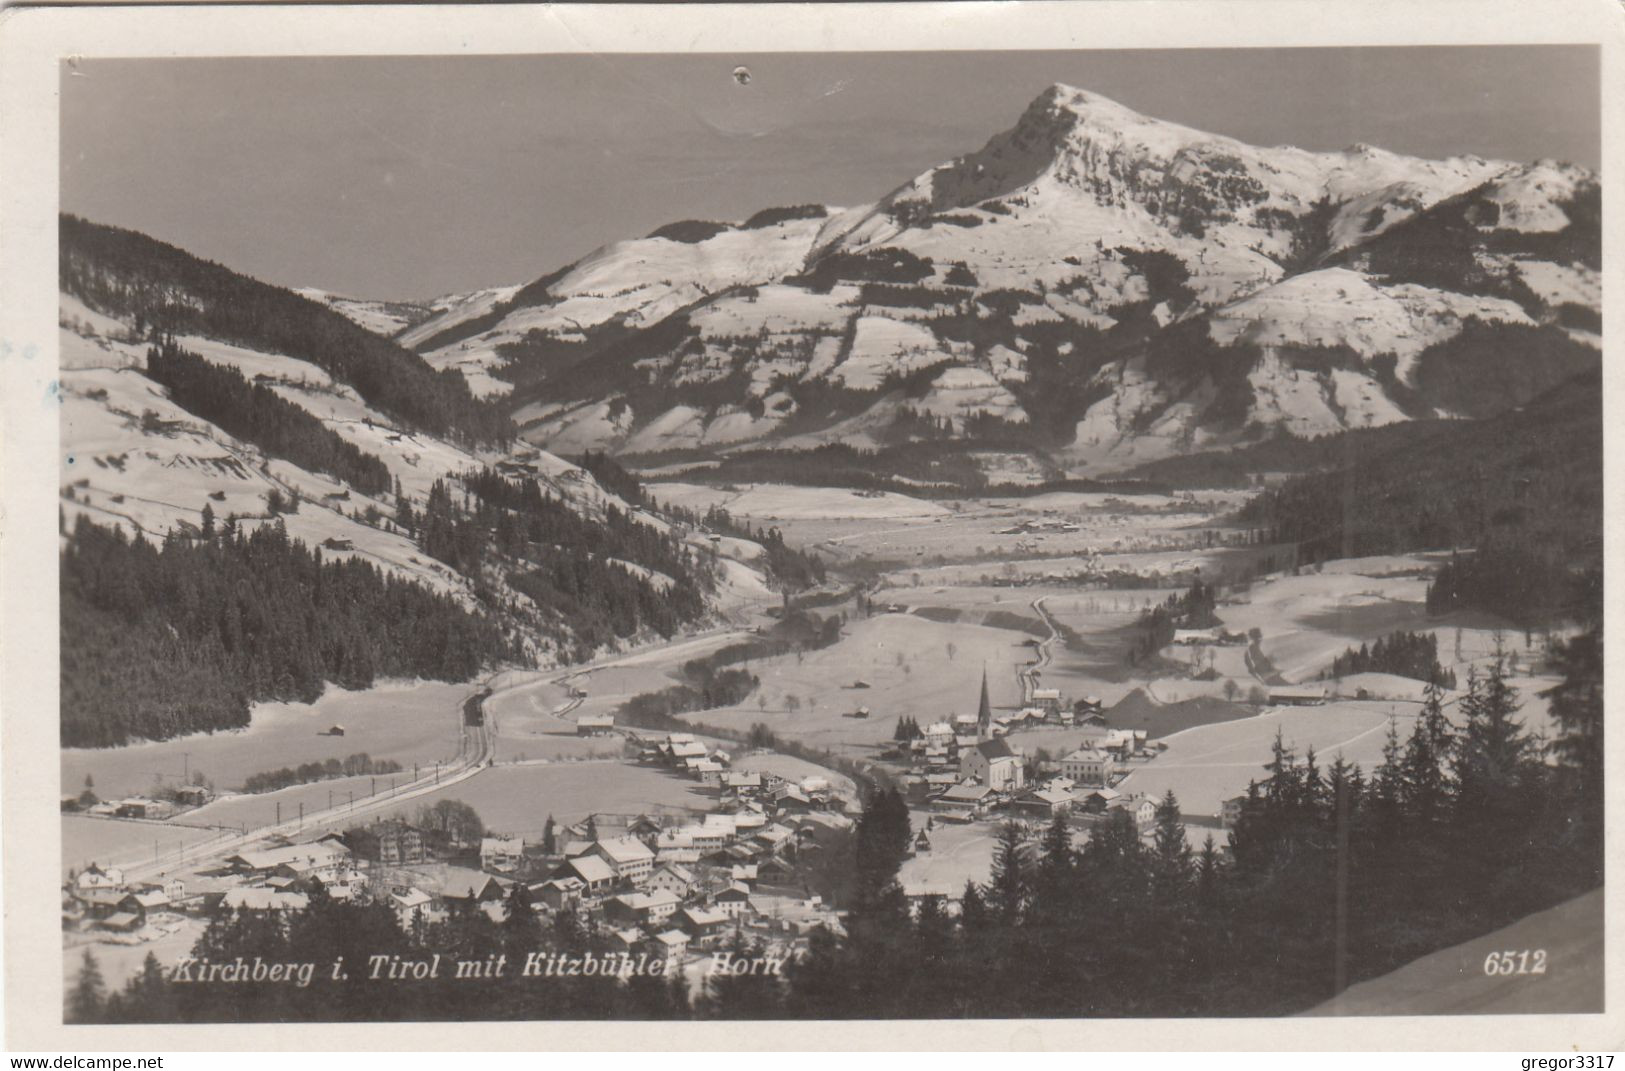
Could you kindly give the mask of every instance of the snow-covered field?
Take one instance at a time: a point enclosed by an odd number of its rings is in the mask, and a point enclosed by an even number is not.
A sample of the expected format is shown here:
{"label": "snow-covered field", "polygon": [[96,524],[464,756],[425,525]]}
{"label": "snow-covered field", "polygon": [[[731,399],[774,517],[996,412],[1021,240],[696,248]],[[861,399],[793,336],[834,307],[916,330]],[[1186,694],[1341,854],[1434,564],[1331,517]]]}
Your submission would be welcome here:
{"label": "snow-covered field", "polygon": [[61,866],[64,873],[69,870],[80,871],[92,863],[108,866],[150,863],[154,858],[176,853],[181,848],[213,838],[218,833],[209,829],[153,822],[64,814],[61,819]]}
{"label": "snow-covered field", "polygon": [[[757,692],[737,707],[704,711],[689,716],[693,722],[745,731],[758,721],[780,735],[818,747],[861,750],[890,742],[899,716],[911,715],[923,726],[956,713],[975,714],[983,666],[987,669],[991,700],[996,708],[1016,708],[1021,701],[1015,666],[1030,657],[1030,649],[1019,646],[1020,634],[1009,630],[936,622],[912,615],[884,614],[851,622],[841,642],[821,650],[754,662],[749,667],[763,682]],[[871,712],[867,719],[844,717],[866,706]],[[851,687],[861,679],[869,688]]]}
{"label": "snow-covered field", "polygon": [[411,811],[444,798],[464,801],[479,813],[487,829],[539,840],[549,814],[559,823],[579,821],[594,813],[621,814],[668,811],[706,811],[714,808],[715,796],[703,793],[698,782],[660,769],[607,760],[527,765],[496,766],[479,772],[475,777],[439,792],[416,798],[409,805]]}
{"label": "snow-covered field", "polygon": [[1322,769],[1340,753],[1347,762],[1360,764],[1369,772],[1380,760],[1390,716],[1396,720],[1402,740],[1411,730],[1416,708],[1376,702],[1343,702],[1303,708],[1275,708],[1256,717],[1201,726],[1164,738],[1169,748],[1153,761],[1134,767],[1132,775],[1118,786],[1121,791],[1159,798],[1172,788],[1184,813],[1217,816],[1223,800],[1244,793],[1250,780],[1263,780],[1277,728],[1301,760],[1312,746]]}
{"label": "snow-covered field", "polygon": [[[157,742],[143,742],[111,749],[63,748],[60,760],[63,792],[79,792],[87,775],[93,777],[96,794],[107,800],[151,790],[157,776],[174,785],[186,771],[201,771],[222,791],[238,788],[249,774],[364,752],[376,759],[394,759],[405,764],[451,758],[458,750],[462,701],[477,690],[475,685],[414,681],[388,681],[364,691],[352,692],[331,686],[314,704],[264,702],[253,705],[249,728],[236,731],[198,734]],[[336,723],[345,727],[344,737],[317,736]]]}
{"label": "snow-covered field", "polygon": [[748,519],[753,522],[840,518],[870,521],[879,520],[929,518],[946,515],[949,511],[938,503],[889,492],[874,495],[838,488],[823,488],[776,484],[748,484],[732,490],[729,486],[661,482],[648,485],[648,492],[662,504],[681,507],[701,513],[713,506],[725,509],[736,519]]}

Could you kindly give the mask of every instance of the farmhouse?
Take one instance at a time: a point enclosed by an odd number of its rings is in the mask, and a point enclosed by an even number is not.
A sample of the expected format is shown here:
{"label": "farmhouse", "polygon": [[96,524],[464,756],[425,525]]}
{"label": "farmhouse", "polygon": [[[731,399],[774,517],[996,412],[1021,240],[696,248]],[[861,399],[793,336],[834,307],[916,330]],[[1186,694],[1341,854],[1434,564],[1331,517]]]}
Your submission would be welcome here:
{"label": "farmhouse", "polygon": [[1111,730],[1100,743],[1100,747],[1120,760],[1126,759],[1130,756],[1144,750],[1148,739],[1147,732],[1143,730]]}
{"label": "farmhouse", "polygon": [[1228,798],[1222,802],[1220,815],[1222,827],[1227,829],[1232,828],[1237,824],[1242,816],[1247,800],[1245,795]]}
{"label": "farmhouse", "polygon": [[351,854],[347,847],[331,840],[244,852],[227,857],[225,862],[235,872],[265,879],[280,871],[301,878],[315,877],[326,883],[333,882],[349,869]]}
{"label": "farmhouse", "polygon": [[992,802],[993,790],[986,786],[967,782],[954,786],[932,800],[933,808],[952,813],[958,812],[974,816],[985,812]]}
{"label": "farmhouse", "polygon": [[662,863],[651,874],[646,887],[651,891],[665,891],[673,894],[680,898],[687,896],[694,886],[694,878],[692,873],[682,865],[674,863]]}
{"label": "farmhouse", "polygon": [[579,902],[586,893],[587,887],[584,881],[572,873],[545,881],[532,889],[546,906],[554,910],[559,910],[565,907]]}
{"label": "farmhouse", "polygon": [[1323,688],[1311,686],[1290,686],[1273,688],[1269,691],[1269,703],[1276,705],[1294,705],[1298,706],[1319,705],[1325,701],[1325,694]]}
{"label": "farmhouse", "polygon": [[1029,793],[1012,802],[1010,807],[1045,817],[1068,813],[1073,802],[1073,793],[1057,787],[1045,787]]}
{"label": "farmhouse", "polygon": [[594,844],[592,853],[607,863],[616,878],[640,886],[653,870],[654,862],[654,853],[640,841],[632,837],[622,837],[598,841]]}
{"label": "farmhouse", "polygon": [[595,898],[607,894],[616,880],[616,873],[603,858],[595,853],[568,860],[559,876],[572,876],[583,882],[582,898]]}
{"label": "farmhouse", "polygon": [[1061,703],[1061,694],[1058,688],[1037,688],[1032,691],[1032,702],[1034,706],[1044,711],[1046,715],[1052,715],[1058,713]]}
{"label": "farmhouse", "polygon": [[663,958],[667,964],[681,963],[687,951],[691,939],[688,933],[683,930],[674,928],[655,935],[649,942],[651,955],[657,958]]}
{"label": "farmhouse", "polygon": [[486,870],[507,873],[516,870],[523,863],[525,843],[519,836],[508,835],[482,837],[480,853],[481,867]]}
{"label": "farmhouse", "polygon": [[614,728],[614,717],[609,714],[600,714],[596,715],[584,715],[576,720],[577,735],[582,737],[608,735],[612,733]]}
{"label": "farmhouse", "polygon": [[75,887],[80,890],[99,889],[121,889],[125,883],[123,871],[116,867],[103,868],[92,862],[86,869],[77,875],[74,881]]}
{"label": "farmhouse", "polygon": [[731,920],[728,915],[720,911],[691,907],[683,910],[677,914],[678,923],[689,935],[693,945],[703,948],[711,947],[722,939],[724,929]]}
{"label": "farmhouse", "polygon": [[730,918],[738,918],[751,910],[749,886],[741,882],[735,882],[714,897],[714,908]]}
{"label": "farmhouse", "polygon": [[165,800],[156,800],[139,797],[133,797],[118,802],[115,807],[115,813],[118,817],[156,819],[164,819],[172,816],[175,811],[174,805]]}
{"label": "farmhouse", "polygon": [[664,921],[676,912],[680,904],[680,898],[669,891],[659,890],[650,893],[638,892],[613,897],[604,904],[605,918],[612,922],[627,922],[639,925],[651,925]]}
{"label": "farmhouse", "polygon": [[753,796],[759,794],[762,788],[761,774],[754,772],[746,772],[730,771],[723,776],[722,785],[725,789],[732,790],[741,797]]}
{"label": "farmhouse", "polygon": [[1174,633],[1173,644],[1186,646],[1217,643],[1220,638],[1219,629],[1215,628],[1207,629],[1176,629]]}
{"label": "farmhouse", "polygon": [[415,887],[405,886],[391,889],[388,902],[395,912],[401,927],[409,932],[416,918],[420,918],[426,923],[436,920],[431,916],[435,912],[433,896]]}

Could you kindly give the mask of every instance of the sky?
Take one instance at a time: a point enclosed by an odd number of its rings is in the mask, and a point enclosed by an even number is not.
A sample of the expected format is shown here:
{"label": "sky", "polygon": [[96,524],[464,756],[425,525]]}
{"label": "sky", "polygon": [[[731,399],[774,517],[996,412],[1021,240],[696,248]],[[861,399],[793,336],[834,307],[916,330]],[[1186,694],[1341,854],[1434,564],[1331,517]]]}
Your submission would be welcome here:
{"label": "sky", "polygon": [[1594,47],[1506,47],[1329,49],[322,58],[84,60],[62,77],[61,208],[93,220],[133,228],[284,287],[314,286],[357,297],[411,300],[534,279],[609,243],[682,219],[741,219],[764,207],[812,202],[849,206],[876,199],[930,167],[977,148],[1014,123],[1029,102],[1055,81],[1096,91],[1144,113],[1257,144],[1332,150],[1362,142],[1421,157],[1466,154],[1520,161],[1551,157],[1596,168],[1600,157],[1600,81]]}

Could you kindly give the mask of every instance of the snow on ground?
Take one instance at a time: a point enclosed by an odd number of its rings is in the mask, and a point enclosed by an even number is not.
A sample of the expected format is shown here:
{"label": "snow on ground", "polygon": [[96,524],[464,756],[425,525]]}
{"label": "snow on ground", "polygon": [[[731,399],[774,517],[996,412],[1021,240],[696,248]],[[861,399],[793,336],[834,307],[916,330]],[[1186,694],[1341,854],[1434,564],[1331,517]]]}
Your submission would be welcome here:
{"label": "snow on ground", "polygon": [[1154,760],[1134,767],[1130,776],[1117,786],[1120,791],[1158,798],[1172,788],[1185,814],[1217,816],[1224,799],[1245,793],[1249,780],[1263,780],[1277,728],[1301,760],[1311,746],[1322,769],[1340,753],[1348,763],[1360,763],[1367,772],[1380,762],[1389,718],[1395,718],[1402,738],[1409,734],[1416,707],[1386,703],[1349,701],[1318,706],[1275,708],[1255,717],[1203,725],[1163,738],[1169,747]]}
{"label": "snow on ground", "polygon": [[[816,651],[753,661],[751,669],[762,682],[757,691],[737,706],[687,715],[690,723],[746,730],[759,721],[777,734],[821,747],[862,750],[891,742],[898,717],[910,714],[924,725],[954,713],[975,713],[983,668],[987,669],[991,700],[998,710],[1018,708],[1022,697],[1015,669],[1031,655],[1020,643],[1023,634],[1012,630],[933,621],[910,614],[883,614],[849,623],[841,641]],[[868,718],[845,717],[862,707],[871,710]],[[869,688],[852,687],[861,679]]]}
{"label": "snow on ground", "polygon": [[749,484],[736,487],[671,482],[649,484],[648,491],[660,502],[702,513],[712,505],[726,509],[735,519],[748,518],[753,521],[839,518],[878,519],[926,518],[950,514],[949,510],[940,504],[890,492],[875,495],[842,489],[772,484]]}
{"label": "snow on ground", "polygon": [[574,823],[594,814],[630,815],[679,811],[708,811],[715,808],[715,796],[706,794],[698,782],[664,770],[605,760],[568,761],[491,767],[452,787],[411,800],[410,811],[446,799],[461,800],[474,808],[490,831],[540,840],[549,814],[560,824]]}
{"label": "snow on ground", "polygon": [[411,303],[393,302],[353,298],[309,286],[294,291],[302,296],[331,308],[366,330],[389,339],[406,328],[426,318],[431,311],[424,306]]}
{"label": "snow on ground", "polygon": [[1425,576],[1366,576],[1355,573],[1325,573],[1278,577],[1254,584],[1243,602],[1225,603],[1216,610],[1226,629],[1243,634],[1256,627],[1262,632],[1261,649],[1287,681],[1299,681],[1316,677],[1349,647],[1376,640],[1397,629],[1414,629],[1426,623],[1425,596],[1428,580]]}
{"label": "snow on ground", "polygon": [[1560,265],[1549,261],[1531,260],[1514,261],[1514,269],[1525,284],[1550,306],[1572,303],[1592,308],[1601,308],[1602,296],[1600,274],[1582,266]]}
{"label": "snow on ground", "polygon": [[775,775],[799,782],[807,778],[823,778],[829,782],[833,791],[844,798],[857,799],[857,787],[851,778],[839,772],[793,756],[768,751],[748,754],[736,758],[732,764],[732,769],[742,772],[757,772]]}
{"label": "snow on ground", "polygon": [[983,884],[990,879],[992,860],[997,841],[998,825],[987,822],[962,824],[946,822],[926,811],[912,811],[911,824],[915,834],[926,828],[928,822],[934,823],[927,835],[931,843],[931,850],[917,853],[904,861],[897,877],[905,893],[912,895],[936,894],[956,901],[963,895],[968,880]]}
{"label": "snow on ground", "polygon": [[[154,855],[177,854],[180,848],[210,839],[217,835],[213,830],[145,821],[96,817],[79,814],[63,814],[61,820],[61,868],[65,875],[68,870],[81,870],[95,862],[105,867],[152,862]],[[63,783],[64,794],[80,790],[78,785]]]}
{"label": "snow on ground", "polygon": [[1486,192],[1487,199],[1500,206],[1500,215],[1495,227],[1525,232],[1555,232],[1567,227],[1571,220],[1558,203],[1573,199],[1580,185],[1590,177],[1590,173],[1575,165],[1548,160],[1541,160],[1511,169],[1494,180]]}
{"label": "snow on ground", "polygon": [[520,431],[520,438],[532,443],[546,443],[553,452],[572,454],[619,444],[632,427],[632,412],[623,405],[616,414],[617,396],[600,401],[582,403],[562,408],[554,404],[533,403],[518,409],[513,418]]}
{"label": "snow on ground", "polygon": [[456,324],[485,314],[498,303],[508,300],[520,289],[519,284],[485,289],[463,294],[449,295],[426,303],[436,314],[401,333],[396,340],[403,345],[411,347]]}
{"label": "snow on ground", "polygon": [[889,375],[903,375],[955,357],[955,350],[942,341],[927,327],[889,316],[870,313],[857,318],[849,355],[831,371],[828,378],[852,390],[874,390],[881,387]]}
{"label": "snow on ground", "polygon": [[1017,400],[992,373],[979,368],[951,367],[944,370],[932,382],[925,396],[913,404],[915,409],[933,416],[951,418],[957,423],[978,412],[1014,423],[1026,423],[1029,418]]}
{"label": "snow on ground", "polygon": [[[187,772],[202,772],[221,791],[238,789],[248,775],[365,751],[375,759],[393,759],[406,763],[452,758],[458,751],[462,701],[476,690],[476,685],[394,680],[360,691],[349,691],[330,685],[315,703],[263,702],[253,704],[247,729],[195,734],[163,741],[145,741],[114,749],[63,748],[59,762],[64,791],[78,791],[90,775],[99,796],[110,799],[151,790],[156,775],[173,785]],[[335,723],[345,726],[343,738],[317,735]]]}
{"label": "snow on ground", "polygon": [[772,284],[759,287],[754,295],[728,295],[706,304],[693,314],[691,321],[703,337],[709,339],[754,335],[764,330],[771,334],[821,332],[840,333],[855,312],[850,303],[858,293],[857,287],[837,286],[826,294],[795,286]]}
{"label": "snow on ground", "polygon": [[1379,354],[1394,354],[1399,358],[1398,373],[1406,381],[1415,358],[1425,348],[1454,336],[1468,317],[1524,324],[1533,323],[1518,305],[1506,299],[1451,293],[1411,283],[1379,288],[1358,272],[1340,266],[1296,275],[1215,311],[1209,321],[1210,334],[1216,341],[1227,344],[1243,340],[1264,346],[1290,344],[1329,347],[1346,346],[1368,359]]}

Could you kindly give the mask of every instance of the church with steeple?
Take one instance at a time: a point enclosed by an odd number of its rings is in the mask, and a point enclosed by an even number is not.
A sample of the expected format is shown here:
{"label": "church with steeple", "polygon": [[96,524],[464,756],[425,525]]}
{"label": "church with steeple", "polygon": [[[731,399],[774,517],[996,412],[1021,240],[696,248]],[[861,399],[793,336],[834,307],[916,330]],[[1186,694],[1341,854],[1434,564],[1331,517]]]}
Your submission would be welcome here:
{"label": "church with steeple", "polygon": [[977,715],[977,740],[988,740],[992,738],[992,727],[993,723],[986,667],[984,665],[981,683],[979,705]]}

